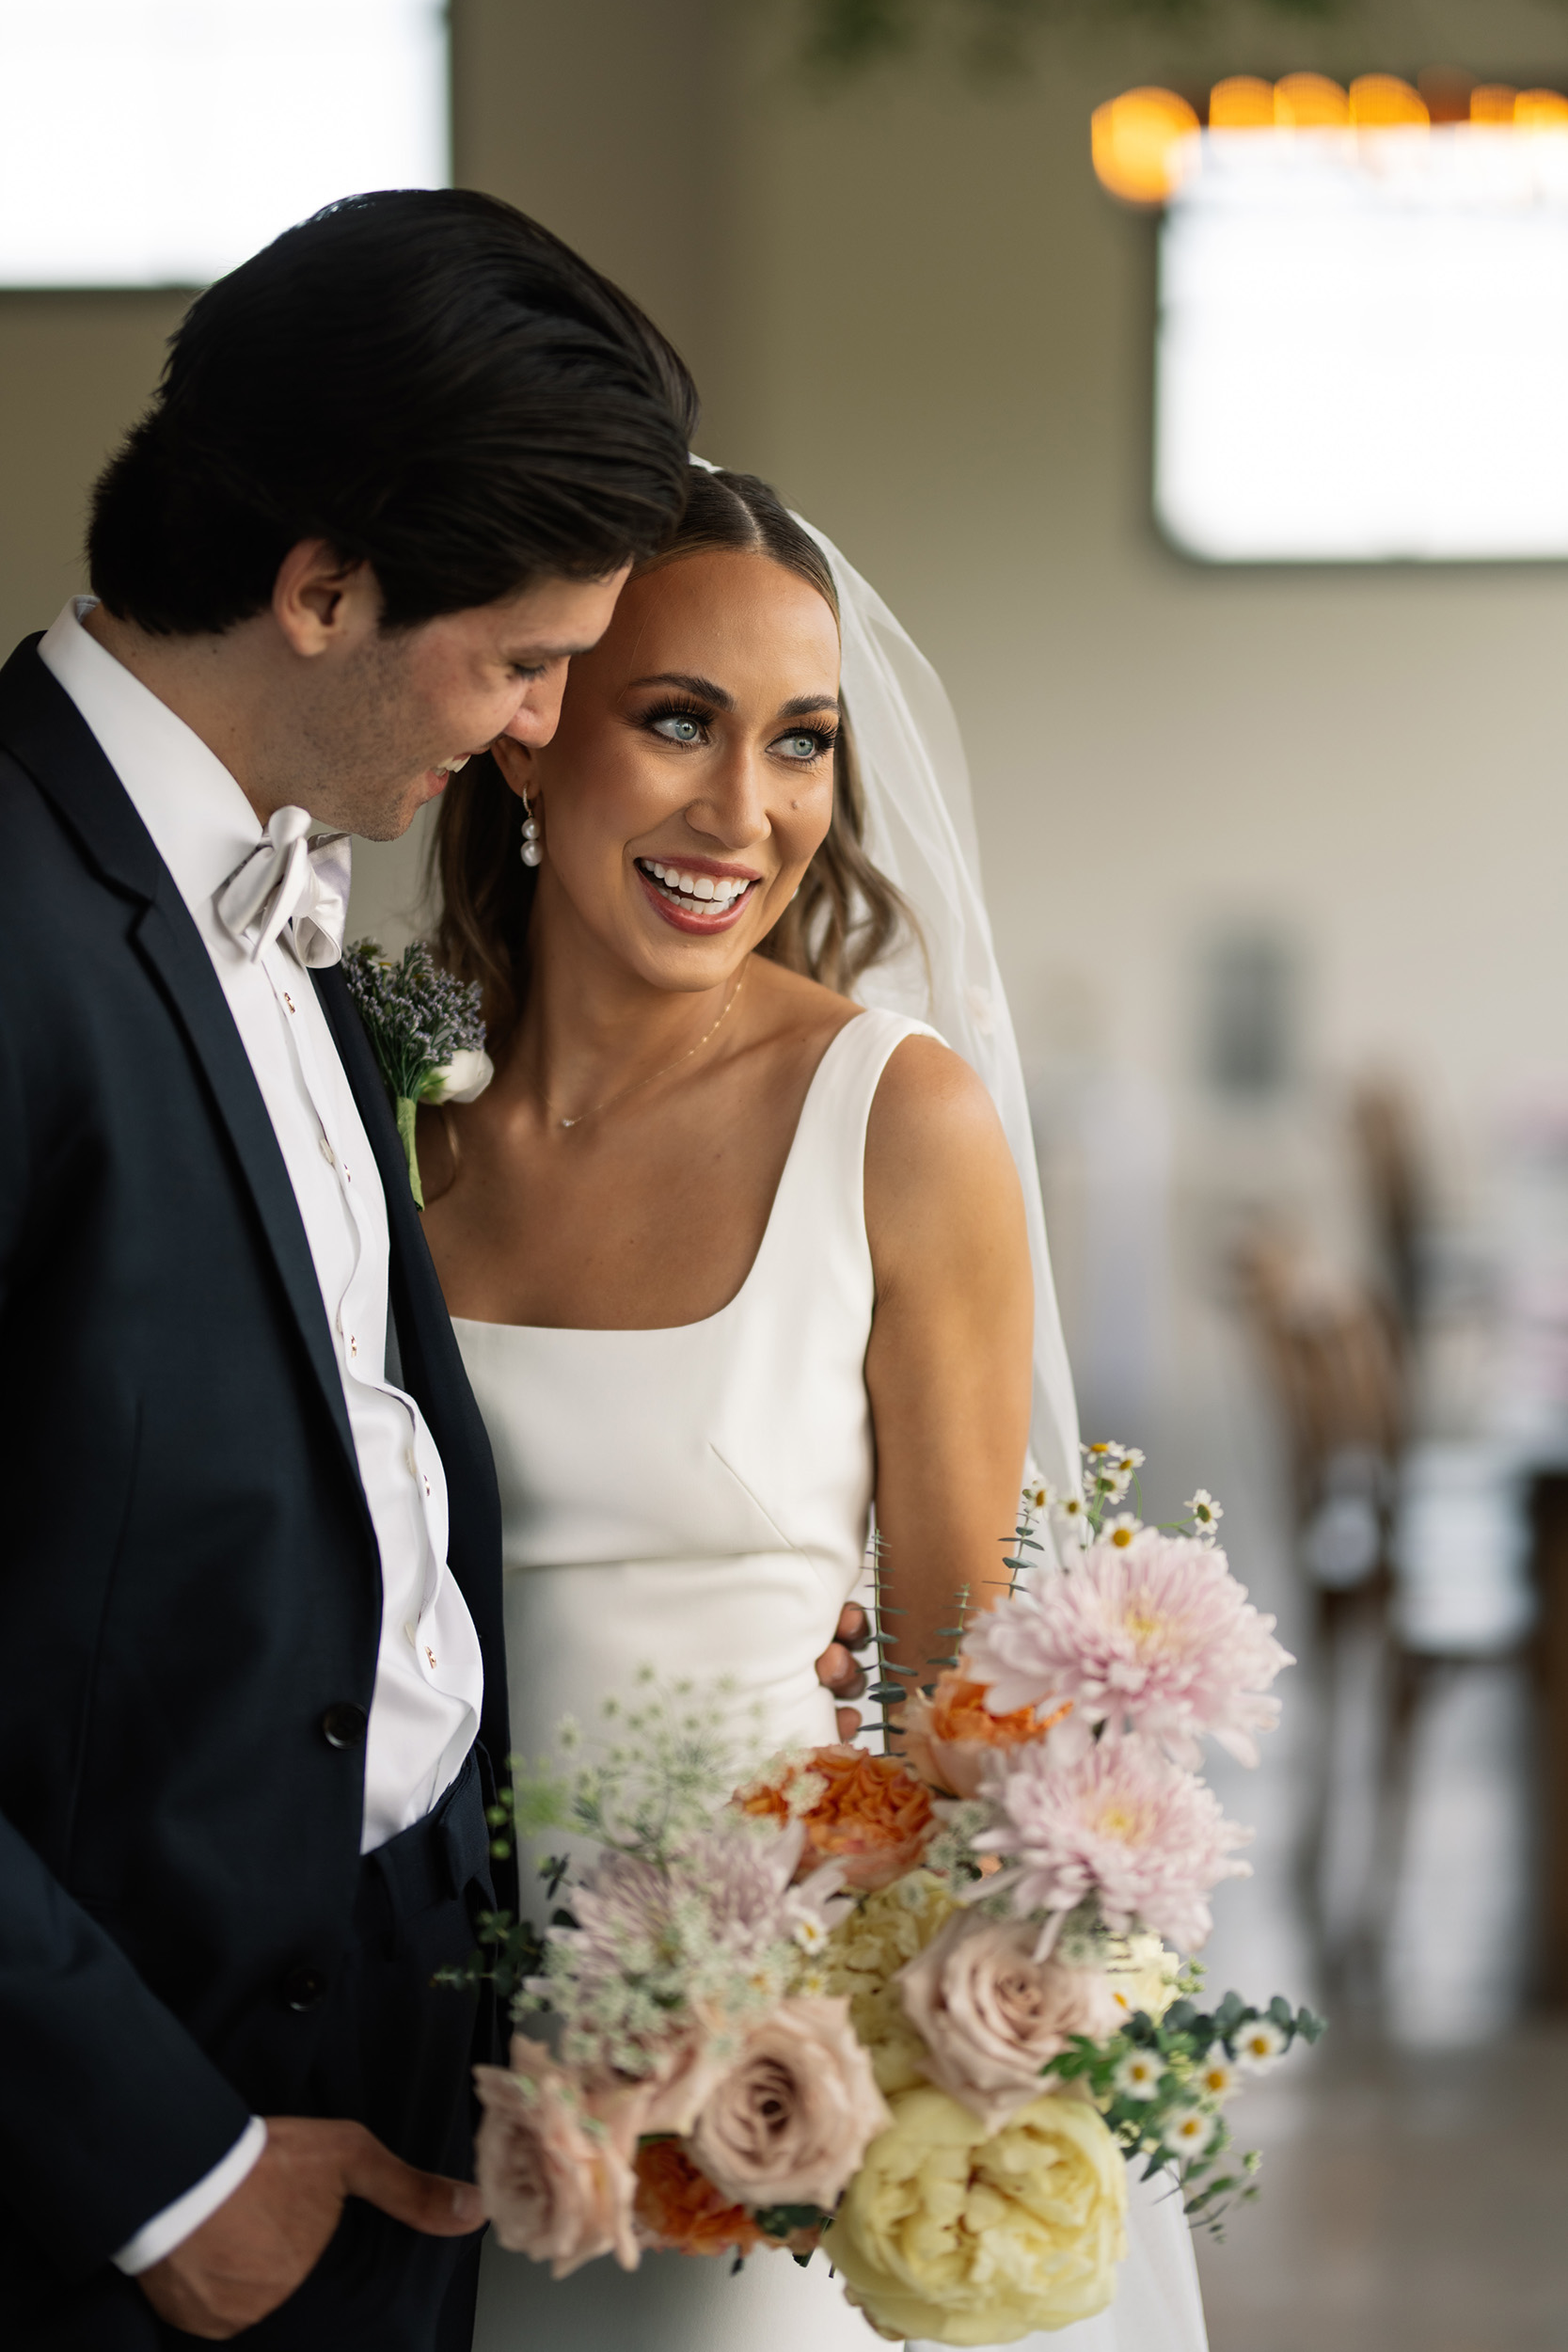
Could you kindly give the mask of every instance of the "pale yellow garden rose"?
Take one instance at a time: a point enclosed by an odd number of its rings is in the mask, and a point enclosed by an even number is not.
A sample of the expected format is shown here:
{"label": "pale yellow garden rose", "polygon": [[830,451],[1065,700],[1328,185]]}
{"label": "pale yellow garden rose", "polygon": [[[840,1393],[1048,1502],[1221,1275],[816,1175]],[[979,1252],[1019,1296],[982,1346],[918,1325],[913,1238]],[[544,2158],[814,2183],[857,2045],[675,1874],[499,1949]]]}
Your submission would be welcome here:
{"label": "pale yellow garden rose", "polygon": [[1098,2111],[1074,2097],[1046,2096],[1022,2108],[993,2137],[963,2106],[927,2087],[893,2098],[894,2125],[871,2144],[823,2243],[844,2280],[849,2298],[892,2340],[921,2339],[960,2346],[996,2345],[1093,2316],[1111,2304],[1126,2247],[1127,2166]]}
{"label": "pale yellow garden rose", "polygon": [[940,1881],[927,1871],[915,1871],[864,1899],[833,1930],[816,1965],[822,1992],[847,1996],[853,2030],[870,2057],[878,2087],[884,2096],[926,2082],[925,2044],[905,2011],[894,1979],[930,1942],[958,1906]]}
{"label": "pale yellow garden rose", "polygon": [[1112,1939],[1101,1947],[1101,1963],[1115,2002],[1123,2020],[1139,2010],[1158,2023],[1177,1996],[1177,1981],[1181,1964],[1179,1956],[1165,1947],[1159,1936],[1145,1931]]}

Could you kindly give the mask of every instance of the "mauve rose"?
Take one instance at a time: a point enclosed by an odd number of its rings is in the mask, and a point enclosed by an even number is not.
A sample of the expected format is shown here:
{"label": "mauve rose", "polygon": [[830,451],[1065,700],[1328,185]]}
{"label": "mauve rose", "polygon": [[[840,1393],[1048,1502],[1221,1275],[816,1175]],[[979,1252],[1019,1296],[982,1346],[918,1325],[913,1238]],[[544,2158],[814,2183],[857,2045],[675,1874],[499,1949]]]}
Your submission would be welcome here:
{"label": "mauve rose", "polygon": [[[698,2032],[665,2051],[655,2073],[618,2093],[611,2091],[609,2099],[625,2098],[636,2118],[636,2137],[670,2135],[685,2138],[710,2094],[734,2061],[733,2038],[719,2038],[705,2014]],[[595,2111],[610,2116],[615,2111],[610,2104],[594,2099]]]}
{"label": "mauve rose", "polygon": [[995,2133],[1014,2112],[1042,2094],[1042,2072],[1077,2033],[1100,2040],[1117,2029],[1122,2015],[1103,1972],[1033,1958],[1038,1926],[961,1913],[950,1919],[927,1947],[901,1970],[896,1980],[906,2013],[927,2044],[926,2074]]}
{"label": "mauve rose", "polygon": [[611,2251],[623,2268],[635,2269],[640,2254],[633,2228],[635,2111],[627,2106],[610,2122],[595,2115],[546,2050],[519,2034],[512,2042],[510,2070],[479,2065],[473,2072],[483,2114],[476,2142],[474,2174],[500,2245],[551,2265],[552,2278],[562,2280],[592,2258]]}
{"label": "mauve rose", "polygon": [[890,2113],[877,2088],[868,2057],[854,2036],[844,1996],[799,1996],[786,1999],[745,2035],[740,2053],[704,2106],[689,2142],[691,2154],[708,2179],[734,2201],[750,2207],[809,2203],[831,2211],[871,2140],[890,2123]]}

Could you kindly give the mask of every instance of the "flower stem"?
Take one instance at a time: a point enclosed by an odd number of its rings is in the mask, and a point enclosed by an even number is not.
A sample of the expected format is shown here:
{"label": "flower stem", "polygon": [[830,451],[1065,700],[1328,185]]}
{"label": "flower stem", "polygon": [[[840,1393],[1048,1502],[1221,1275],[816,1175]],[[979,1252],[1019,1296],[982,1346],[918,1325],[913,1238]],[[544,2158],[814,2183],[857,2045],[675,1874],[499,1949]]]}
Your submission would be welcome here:
{"label": "flower stem", "polygon": [[422,1211],[425,1205],[420,1180],[416,1147],[416,1122],[418,1106],[415,1099],[401,1094],[395,1101],[396,1122],[406,1158],[413,1199],[418,1208]]}

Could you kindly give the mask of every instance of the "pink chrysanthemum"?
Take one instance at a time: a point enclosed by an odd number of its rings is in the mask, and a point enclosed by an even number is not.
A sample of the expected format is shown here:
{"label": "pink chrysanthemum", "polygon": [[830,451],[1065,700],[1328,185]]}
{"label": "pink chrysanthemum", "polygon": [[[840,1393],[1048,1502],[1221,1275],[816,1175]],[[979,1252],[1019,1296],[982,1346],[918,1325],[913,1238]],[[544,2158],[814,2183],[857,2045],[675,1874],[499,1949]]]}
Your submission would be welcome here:
{"label": "pink chrysanthemum", "polygon": [[1103,1923],[1118,1934],[1142,1925],[1185,1951],[1200,1947],[1212,1926],[1208,1893],[1220,1880],[1250,1873],[1233,1853],[1252,1834],[1225,1819],[1214,1792],[1140,1739],[1099,1742],[1070,1759],[1053,1755],[1050,1743],[1018,1749],[988,1776],[985,1792],[998,1809],[997,1825],[974,1838],[976,1848],[1002,1856],[1010,1877],[988,1885],[1006,1884],[1019,1915],[1048,1915],[1039,1950],[1049,1949],[1061,1916],[1093,1897]]}
{"label": "pink chrysanthemum", "polygon": [[1196,1735],[1207,1730],[1239,1761],[1257,1763],[1253,1733],[1274,1727],[1280,1703],[1263,1693],[1291,1657],[1273,1636],[1274,1618],[1254,1609],[1220,1550],[1204,1542],[1146,1530],[1125,1546],[1092,1545],[1070,1566],[1036,1573],[1012,1599],[983,1614],[965,1641],[965,1668],[989,1686],[986,1704],[996,1714],[1029,1706],[1046,1713],[1070,1700],[1077,1726],[1104,1723],[1113,1736],[1129,1727],[1156,1740],[1176,1759],[1196,1767],[1201,1756]]}

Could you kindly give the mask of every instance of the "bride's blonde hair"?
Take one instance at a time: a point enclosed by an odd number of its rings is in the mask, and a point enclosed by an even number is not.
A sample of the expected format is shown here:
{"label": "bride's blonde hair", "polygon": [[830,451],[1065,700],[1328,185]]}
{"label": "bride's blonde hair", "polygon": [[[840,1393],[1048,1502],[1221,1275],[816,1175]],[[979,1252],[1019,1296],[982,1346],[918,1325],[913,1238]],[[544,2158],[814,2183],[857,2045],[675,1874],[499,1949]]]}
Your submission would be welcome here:
{"label": "bride's blonde hair", "polygon": [[[439,805],[430,860],[440,900],[435,945],[440,961],[462,979],[480,982],[492,1042],[503,1042],[518,1015],[526,984],[527,939],[536,876],[520,862],[522,806],[487,754],[452,777]],[[868,857],[863,847],[863,804],[847,713],[842,713],[834,755],[834,800],[831,824],[796,896],[756,951],[841,993],[896,947],[914,921],[899,893]],[[750,474],[693,469],[690,497],[682,521],[666,543],[635,571],[634,578],[705,550],[762,553],[809,581],[839,617],[836,587],[824,554],[765,482]]]}

